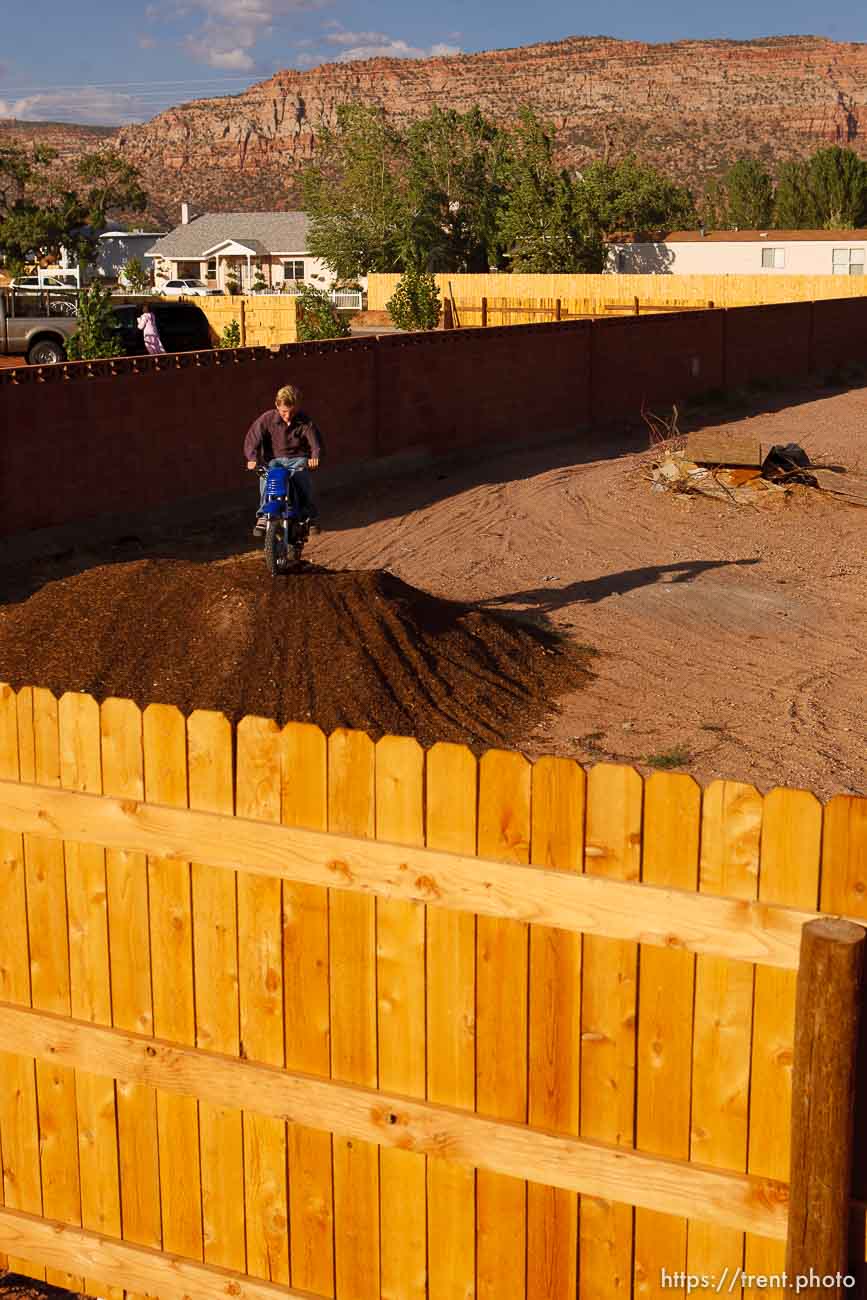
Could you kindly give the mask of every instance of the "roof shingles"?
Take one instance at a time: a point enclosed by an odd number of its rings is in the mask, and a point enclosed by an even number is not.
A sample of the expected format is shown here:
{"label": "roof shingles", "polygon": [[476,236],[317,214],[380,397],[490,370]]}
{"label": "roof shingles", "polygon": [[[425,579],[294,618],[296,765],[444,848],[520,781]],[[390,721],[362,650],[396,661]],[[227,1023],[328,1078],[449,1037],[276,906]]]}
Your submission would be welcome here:
{"label": "roof shingles", "polygon": [[309,220],[305,212],[271,212],[207,213],[178,226],[153,244],[145,256],[173,259],[200,258],[210,249],[225,240],[231,239],[250,247],[261,249],[263,254],[302,253],[306,251]]}

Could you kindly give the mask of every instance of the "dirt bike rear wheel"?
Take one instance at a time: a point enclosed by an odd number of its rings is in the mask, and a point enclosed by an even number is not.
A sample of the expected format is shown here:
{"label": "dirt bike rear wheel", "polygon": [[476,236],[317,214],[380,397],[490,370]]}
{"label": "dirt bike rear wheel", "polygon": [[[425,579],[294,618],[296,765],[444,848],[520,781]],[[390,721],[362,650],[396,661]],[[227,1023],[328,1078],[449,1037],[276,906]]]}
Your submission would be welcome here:
{"label": "dirt bike rear wheel", "polygon": [[267,524],[264,545],[264,553],[266,566],[271,577],[278,576],[286,571],[287,553],[287,546],[285,532],[285,526],[270,519]]}

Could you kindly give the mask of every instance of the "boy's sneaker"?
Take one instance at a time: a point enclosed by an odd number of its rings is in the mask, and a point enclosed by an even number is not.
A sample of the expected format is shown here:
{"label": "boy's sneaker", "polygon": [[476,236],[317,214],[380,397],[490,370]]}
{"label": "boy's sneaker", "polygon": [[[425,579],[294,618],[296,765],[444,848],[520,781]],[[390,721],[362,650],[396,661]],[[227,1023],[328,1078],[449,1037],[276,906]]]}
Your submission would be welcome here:
{"label": "boy's sneaker", "polygon": [[254,538],[261,539],[265,534],[267,527],[265,519],[261,516],[257,518],[253,531]]}
{"label": "boy's sneaker", "polygon": [[310,536],[317,536],[321,534],[322,530],[318,518],[314,518],[308,521],[308,532]]}

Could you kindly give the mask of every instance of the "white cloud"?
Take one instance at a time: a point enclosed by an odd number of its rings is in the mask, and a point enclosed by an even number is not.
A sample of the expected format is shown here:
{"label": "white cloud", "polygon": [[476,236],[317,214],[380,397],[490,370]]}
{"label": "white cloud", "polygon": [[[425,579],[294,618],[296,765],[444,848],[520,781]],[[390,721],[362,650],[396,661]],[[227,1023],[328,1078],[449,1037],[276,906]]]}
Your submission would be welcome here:
{"label": "white cloud", "polygon": [[300,10],[318,7],[325,0],[168,0],[164,9],[165,15],[175,20],[198,16],[199,22],[195,29],[187,34],[181,43],[193,58],[212,67],[236,71],[252,71],[258,66],[253,52],[259,42],[273,38],[275,25]]}
{"label": "white cloud", "polygon": [[255,40],[230,29],[220,29],[216,28],[206,32],[199,37],[188,36],[183,44],[193,58],[212,67],[226,70],[251,71],[255,65],[255,61],[248,51],[255,45]]}
{"label": "white cloud", "polygon": [[153,112],[134,95],[117,92],[109,88],[93,87],[33,93],[16,99],[0,99],[0,119],[9,118],[37,121],[64,121],[95,125],[113,125],[140,121]]}
{"label": "white cloud", "polygon": [[374,58],[398,58],[417,59],[461,53],[460,47],[439,43],[426,48],[409,45],[406,41],[378,32],[354,32],[342,29],[332,20],[326,26],[339,29],[330,31],[325,38],[327,43],[343,47],[335,61],[343,62]]}

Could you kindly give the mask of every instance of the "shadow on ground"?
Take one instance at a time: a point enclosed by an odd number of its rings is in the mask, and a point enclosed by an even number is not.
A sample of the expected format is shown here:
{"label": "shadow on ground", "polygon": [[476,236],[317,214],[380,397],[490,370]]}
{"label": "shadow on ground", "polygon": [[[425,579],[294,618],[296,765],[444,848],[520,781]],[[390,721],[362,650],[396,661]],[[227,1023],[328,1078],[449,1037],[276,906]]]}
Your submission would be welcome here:
{"label": "shadow on ground", "polygon": [[478,607],[487,608],[510,606],[522,606],[546,615],[576,603],[596,603],[613,595],[620,596],[633,590],[666,581],[673,583],[691,582],[699,575],[713,569],[734,566],[749,566],[760,563],[759,558],[746,558],[739,560],[697,560],[642,567],[604,575],[595,579],[574,582],[560,588],[544,587],[509,593],[477,602]]}

